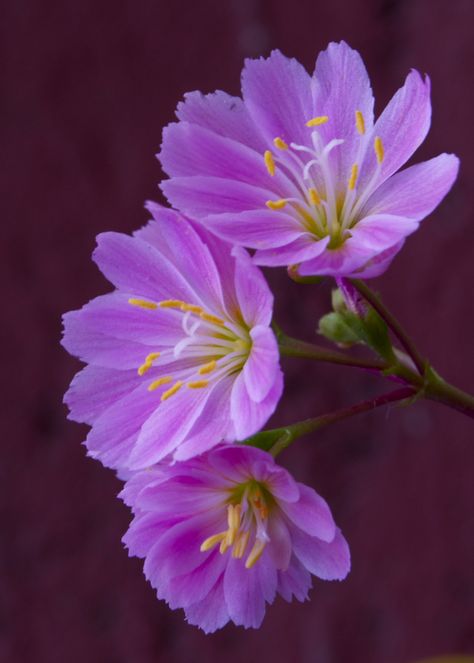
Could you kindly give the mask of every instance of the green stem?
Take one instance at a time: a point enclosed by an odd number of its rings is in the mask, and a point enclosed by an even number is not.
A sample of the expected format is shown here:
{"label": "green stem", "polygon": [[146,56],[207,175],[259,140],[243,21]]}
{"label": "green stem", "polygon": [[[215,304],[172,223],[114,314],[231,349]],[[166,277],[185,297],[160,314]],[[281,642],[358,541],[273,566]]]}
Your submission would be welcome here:
{"label": "green stem", "polygon": [[426,372],[424,386],[424,395],[428,399],[442,403],[474,419],[474,397],[467,393],[448,383],[440,376],[436,372],[433,368],[428,367]]}
{"label": "green stem", "polygon": [[374,371],[388,379],[400,379],[420,396],[443,404],[456,410],[474,419],[474,398],[470,395],[445,381],[427,363],[423,376],[418,373],[402,361],[403,353],[397,352],[398,361],[392,365],[381,361],[366,359],[360,359],[341,352],[327,350],[323,347],[288,337],[278,329],[277,331],[280,352],[281,356],[288,356],[304,358],[330,363]]}
{"label": "green stem", "polygon": [[280,428],[261,432],[247,439],[242,443],[263,449],[275,456],[300,436],[313,432],[330,424],[393,402],[399,402],[416,396],[416,390],[411,387],[404,387],[399,389],[335,411]]}
{"label": "green stem", "polygon": [[312,359],[324,362],[371,370],[382,371],[387,368],[386,364],[381,361],[366,359],[360,359],[341,352],[327,350],[323,347],[286,336],[282,332],[278,332],[278,338],[279,348],[281,356],[288,356],[306,358]]}
{"label": "green stem", "polygon": [[401,326],[397,320],[383,304],[380,299],[363,281],[355,279],[350,279],[351,283],[363,297],[377,312],[384,321],[410,357],[413,361],[421,376],[425,373],[426,362],[420,354],[412,340]]}

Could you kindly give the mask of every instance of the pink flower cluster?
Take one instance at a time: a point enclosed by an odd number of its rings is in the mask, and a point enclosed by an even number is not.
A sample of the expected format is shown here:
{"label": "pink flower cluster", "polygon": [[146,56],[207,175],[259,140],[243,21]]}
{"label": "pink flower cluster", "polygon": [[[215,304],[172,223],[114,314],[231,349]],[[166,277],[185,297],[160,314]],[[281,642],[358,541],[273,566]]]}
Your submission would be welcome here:
{"label": "pink flower cluster", "polygon": [[174,210],[150,203],[151,222],[131,236],[110,232],[99,235],[94,259],[115,290],[64,316],[64,348],[87,364],[74,378],[65,398],[73,420],[91,425],[86,441],[88,454],[128,478],[121,495],[135,516],[124,540],[131,554],[145,559],[145,575],[171,608],[183,608],[189,622],[211,632],[231,621],[246,627],[258,627],[277,593],[287,600],[307,598],[312,574],[326,580],[345,578],[351,564],[348,548],[324,500],[308,487],[298,483],[268,453],[239,442],[260,431],[274,411],[284,388],[277,341],[271,327],[273,297],[258,266],[291,266],[302,275],[359,276],[367,278],[383,273],[406,239],[448,192],[457,174],[458,158],[445,154],[397,173],[423,140],[430,125],[429,82],[413,71],[375,122],[370,84],[361,57],[344,43],[332,44],[319,56],[312,77],[296,62],[276,51],[267,59],[246,61],[242,79],[242,100],[219,92],[206,96],[191,92],[178,107],[178,122],[166,127],[159,157],[169,179],[160,184]]}

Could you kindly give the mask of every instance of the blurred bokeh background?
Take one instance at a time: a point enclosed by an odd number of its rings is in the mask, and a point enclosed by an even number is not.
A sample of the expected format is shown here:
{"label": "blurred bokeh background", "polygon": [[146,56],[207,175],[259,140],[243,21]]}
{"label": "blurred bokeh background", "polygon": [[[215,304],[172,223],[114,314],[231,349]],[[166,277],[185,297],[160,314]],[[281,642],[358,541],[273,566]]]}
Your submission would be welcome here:
{"label": "blurred bokeh background", "polygon": [[[331,40],[344,39],[362,52],[374,85],[378,113],[412,66],[432,76],[434,113],[431,133],[416,156],[420,160],[448,150],[457,153],[463,162],[459,180],[443,204],[408,242],[388,273],[374,283],[440,372],[464,389],[473,391],[473,221],[472,86],[474,3],[470,0],[165,0],[16,0],[2,3],[1,38],[1,88],[2,232],[0,266],[2,273],[2,458],[0,470],[0,661],[8,663],[183,663],[194,659],[211,662],[411,663],[429,655],[474,653],[474,440],[472,422],[440,406],[422,402],[411,408],[390,408],[347,421],[301,441],[280,457],[299,479],[312,485],[328,500],[352,548],[353,569],[346,583],[314,583],[310,603],[289,605],[278,599],[258,632],[231,627],[207,637],[157,600],[142,576],[140,561],[129,558],[120,541],[131,516],[115,497],[121,485],[111,472],[84,456],[85,428],[67,421],[62,395],[79,365],[60,348],[60,314],[109,289],[90,259],[96,233],[107,230],[131,231],[145,222],[144,199],[160,199],[157,184],[162,175],[154,154],[159,148],[162,127],[173,119],[175,105],[185,91],[224,89],[237,95],[243,57],[267,54],[275,46],[312,69],[316,54]],[[354,370],[286,360],[286,392],[275,422],[288,422],[355,402],[387,388],[380,379]],[[276,318],[287,332],[312,340],[319,316],[329,307],[330,282],[317,287],[292,284],[282,269],[267,273],[276,294]]]}

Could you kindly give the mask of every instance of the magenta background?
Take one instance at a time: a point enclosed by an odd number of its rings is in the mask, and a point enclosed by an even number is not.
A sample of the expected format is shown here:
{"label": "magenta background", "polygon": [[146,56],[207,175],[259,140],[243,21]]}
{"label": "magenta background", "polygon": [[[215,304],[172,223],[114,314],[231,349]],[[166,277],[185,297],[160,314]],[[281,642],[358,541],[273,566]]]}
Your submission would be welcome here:
{"label": "magenta background", "polygon": [[[412,66],[432,75],[434,111],[433,128],[418,157],[423,158],[448,150],[462,158],[462,173],[452,193],[407,245],[377,286],[439,371],[462,387],[473,390],[473,157],[467,148],[473,133],[472,71],[474,6],[471,0],[333,0],[136,1],[60,0],[2,2],[1,43],[2,167],[2,222],[3,348],[1,499],[0,661],[18,663],[134,663],[204,661],[254,661],[330,663],[409,663],[423,656],[452,652],[474,653],[474,445],[472,423],[455,412],[422,401],[411,409],[387,409],[339,424],[296,445],[280,458],[301,480],[312,484],[327,498],[352,547],[353,571],[341,585],[316,581],[310,603],[290,605],[277,599],[259,632],[230,628],[208,638],[158,601],[141,575],[141,563],[128,557],[120,542],[130,517],[126,509],[115,497],[120,485],[111,473],[87,458],[80,443],[87,430],[66,420],[61,396],[79,365],[59,347],[60,313],[79,306],[108,287],[90,260],[96,233],[110,229],[128,232],[146,222],[143,200],[158,197],[159,166],[155,160],[162,126],[171,120],[176,102],[185,90],[222,88],[237,94],[242,59],[277,46],[312,68],[316,53],[330,40],[344,38],[361,51],[373,80],[379,111]],[[347,369],[305,364],[285,361],[286,393],[276,421],[287,422],[357,401],[386,388],[377,378]],[[289,331],[311,339],[319,315],[329,307],[329,283],[316,288],[291,284],[281,270],[268,273],[277,295],[277,320]]]}

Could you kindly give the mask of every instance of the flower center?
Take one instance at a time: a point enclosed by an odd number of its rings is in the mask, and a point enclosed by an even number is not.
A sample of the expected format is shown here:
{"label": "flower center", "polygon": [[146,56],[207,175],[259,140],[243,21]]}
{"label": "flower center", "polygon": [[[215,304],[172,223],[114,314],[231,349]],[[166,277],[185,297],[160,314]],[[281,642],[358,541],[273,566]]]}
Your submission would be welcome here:
{"label": "flower center", "polygon": [[253,480],[237,487],[232,493],[227,508],[227,518],[228,528],[207,538],[201,545],[200,550],[204,552],[210,550],[219,544],[219,550],[222,555],[230,548],[233,559],[242,559],[252,538],[253,544],[245,562],[245,568],[250,569],[260,559],[269,540],[267,529],[269,516],[274,500],[266,487]]}
{"label": "flower center", "polygon": [[[278,153],[266,150],[264,154],[264,162],[269,174],[273,177],[279,166],[286,177],[291,190],[291,195],[267,201],[266,205],[270,210],[279,211],[284,209],[298,219],[304,230],[312,235],[316,241],[329,236],[328,249],[337,249],[351,236],[350,229],[357,222],[359,212],[376,186],[384,157],[384,148],[380,137],[375,137],[373,145],[377,161],[377,166],[370,180],[358,190],[359,165],[364,157],[367,147],[367,143],[364,117],[361,111],[355,110],[355,126],[360,139],[355,161],[352,166],[346,182],[339,182],[340,178],[330,160],[331,152],[343,144],[344,139],[334,138],[326,144],[316,128],[329,122],[329,116],[318,116],[307,121],[306,126],[312,129],[311,136],[311,147],[294,143],[287,144],[282,138],[276,137],[273,142]],[[306,161],[301,155],[307,155]]]}
{"label": "flower center", "polygon": [[248,329],[243,324],[222,318],[206,311],[201,306],[178,300],[166,300],[158,302],[134,298],[130,298],[129,304],[150,310],[168,309],[171,315],[181,315],[182,335],[174,346],[159,352],[150,352],[136,371],[143,377],[151,368],[180,359],[191,359],[192,367],[181,371],[180,379],[176,379],[171,375],[162,376],[152,381],[148,386],[150,393],[162,385],[171,384],[169,388],[161,394],[161,401],[165,400],[177,393],[184,384],[191,389],[199,389],[207,387],[210,382],[239,371],[247,360],[252,344]]}

